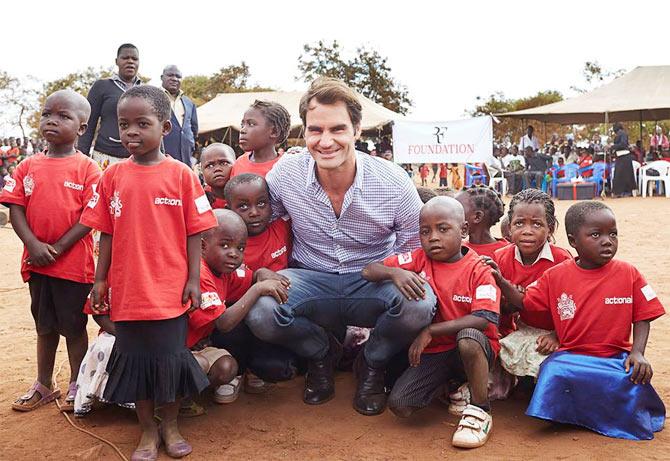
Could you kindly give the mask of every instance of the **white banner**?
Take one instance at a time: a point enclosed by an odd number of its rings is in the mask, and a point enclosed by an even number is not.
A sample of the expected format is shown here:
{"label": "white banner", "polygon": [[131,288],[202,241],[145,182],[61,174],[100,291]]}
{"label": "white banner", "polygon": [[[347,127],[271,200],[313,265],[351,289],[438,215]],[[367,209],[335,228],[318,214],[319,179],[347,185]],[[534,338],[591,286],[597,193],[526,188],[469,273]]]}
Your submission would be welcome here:
{"label": "white banner", "polygon": [[488,162],[492,155],[493,140],[492,119],[489,115],[470,119],[444,122],[419,122],[395,121],[393,125],[393,140],[394,162],[399,163],[477,163]]}

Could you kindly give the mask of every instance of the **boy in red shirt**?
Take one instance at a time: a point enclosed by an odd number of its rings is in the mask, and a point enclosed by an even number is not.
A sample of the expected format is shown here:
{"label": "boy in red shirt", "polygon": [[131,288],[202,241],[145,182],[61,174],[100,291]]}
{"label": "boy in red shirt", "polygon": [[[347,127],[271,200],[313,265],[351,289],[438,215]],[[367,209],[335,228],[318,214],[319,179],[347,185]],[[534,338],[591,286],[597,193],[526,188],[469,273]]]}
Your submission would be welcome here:
{"label": "boy in red shirt", "polygon": [[454,446],[465,448],[479,447],[486,443],[492,426],[487,390],[489,369],[499,348],[496,324],[498,320],[500,292],[487,268],[481,264],[477,254],[460,244],[467,233],[467,224],[462,206],[455,199],[448,197],[435,197],[422,207],[420,217],[420,235],[422,248],[409,253],[389,257],[382,263],[372,263],[363,270],[363,278],[375,282],[392,281],[408,299],[418,299],[424,295],[423,283],[429,283],[438,298],[438,311],[432,324],[419,333],[409,349],[410,366],[397,381],[389,398],[389,406],[396,415],[405,417],[428,405],[450,379],[466,377],[471,389],[472,403],[466,407],[452,440]]}
{"label": "boy in red shirt", "polygon": [[420,168],[419,167],[419,172],[421,180],[421,186],[423,187],[427,187],[427,178],[429,175],[430,170],[428,166],[426,164],[422,164]]}
{"label": "boy in red shirt", "polygon": [[[611,210],[603,202],[587,201],[571,206],[564,217],[569,243],[578,253],[578,259],[566,261],[550,269],[526,290],[525,295],[495,274],[509,302],[557,331],[559,350],[543,362],[534,394],[527,411],[528,415],[556,422],[580,425],[607,436],[637,440],[652,439],[653,433],[662,430],[665,418],[665,407],[649,383],[653,374],[651,366],[644,356],[651,321],[666,313],[654,291],[637,269],[627,263],[613,259],[618,247],[616,220]],[[631,325],[634,340],[630,344]]]}
{"label": "boy in red shirt", "polygon": [[30,411],[59,397],[60,390],[52,388],[52,378],[55,355],[61,334],[66,337],[71,374],[64,408],[71,411],[75,399],[77,374],[88,343],[86,328],[87,318],[83,313],[83,307],[91,287],[94,273],[93,243],[89,227],[79,224],[79,219],[89,199],[94,193],[101,174],[95,163],[74,148],[78,137],[85,132],[91,107],[83,96],[68,90],[54,92],[47,99],[40,118],[40,133],[48,141],[48,149],[25,160],[17,168],[12,178],[8,178],[0,195],[0,202],[9,207],[12,226],[24,245],[21,269],[23,280],[29,283],[31,298],[31,311],[36,324],[38,374],[37,379],[26,394],[15,401],[11,408],[20,411]]}
{"label": "boy in red shirt", "polygon": [[200,164],[205,184],[205,191],[213,209],[217,209],[226,208],[226,201],[224,195],[224,188],[230,178],[233,165],[235,162],[235,151],[229,146],[222,143],[213,143],[204,148],[200,157]]}

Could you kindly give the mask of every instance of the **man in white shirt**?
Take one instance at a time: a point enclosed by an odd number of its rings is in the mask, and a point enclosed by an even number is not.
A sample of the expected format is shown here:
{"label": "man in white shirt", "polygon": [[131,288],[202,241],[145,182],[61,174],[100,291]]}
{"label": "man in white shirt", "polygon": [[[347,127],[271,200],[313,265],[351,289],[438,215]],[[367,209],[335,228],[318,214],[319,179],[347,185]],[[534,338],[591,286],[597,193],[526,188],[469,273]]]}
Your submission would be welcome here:
{"label": "man in white shirt", "polygon": [[519,148],[520,151],[523,152],[525,151],[526,147],[532,147],[533,151],[537,151],[539,148],[539,143],[537,138],[534,134],[534,129],[532,125],[528,125],[527,129],[527,133],[520,139]]}
{"label": "man in white shirt", "polygon": [[502,161],[505,168],[504,174],[508,182],[508,193],[513,195],[519,192],[522,184],[523,174],[525,170],[525,159],[523,155],[520,155],[517,146],[513,145],[508,154],[502,157]]}

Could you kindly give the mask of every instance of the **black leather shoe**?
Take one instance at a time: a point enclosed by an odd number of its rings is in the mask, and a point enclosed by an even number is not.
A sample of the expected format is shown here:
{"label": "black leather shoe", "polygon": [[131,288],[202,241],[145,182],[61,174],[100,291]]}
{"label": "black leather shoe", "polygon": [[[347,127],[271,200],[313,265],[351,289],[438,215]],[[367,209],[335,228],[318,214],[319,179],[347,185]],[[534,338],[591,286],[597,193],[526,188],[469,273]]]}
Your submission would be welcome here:
{"label": "black leather shoe", "polygon": [[379,369],[370,367],[365,360],[363,351],[362,350],[356,360],[355,368],[358,380],[357,390],[354,398],[353,405],[354,409],[359,413],[370,416],[377,415],[383,413],[386,407],[387,397],[385,386],[385,369]]}
{"label": "black leather shoe", "polygon": [[332,399],[335,395],[334,382],[334,369],[341,356],[342,351],[342,347],[332,335],[329,335],[330,346],[327,354],[322,360],[310,360],[308,364],[308,369],[305,378],[305,387],[303,397],[304,403],[311,405],[317,405],[325,403]]}

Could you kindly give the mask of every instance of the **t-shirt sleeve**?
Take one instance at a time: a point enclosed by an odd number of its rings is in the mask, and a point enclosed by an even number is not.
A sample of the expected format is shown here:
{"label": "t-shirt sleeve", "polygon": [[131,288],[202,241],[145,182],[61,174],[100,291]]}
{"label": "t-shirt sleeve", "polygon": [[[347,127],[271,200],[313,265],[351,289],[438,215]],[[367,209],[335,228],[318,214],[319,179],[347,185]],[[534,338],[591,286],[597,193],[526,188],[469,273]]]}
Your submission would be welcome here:
{"label": "t-shirt sleeve", "polygon": [[226,301],[228,305],[238,300],[246,293],[253,283],[253,272],[248,269],[237,268],[227,279],[227,288]]}
{"label": "t-shirt sleeve", "polygon": [[549,293],[550,284],[550,280],[545,274],[527,287],[523,300],[524,307],[520,314],[521,319],[527,324],[534,327],[550,330],[555,329],[551,312],[550,291]]}
{"label": "t-shirt sleeve", "polygon": [[663,315],[665,311],[655,292],[642,275],[637,269],[633,268],[633,285],[633,322],[648,320],[653,320]]}
{"label": "t-shirt sleeve", "polygon": [[85,226],[93,228],[107,234],[113,234],[113,224],[108,206],[109,205],[113,187],[112,183],[114,167],[105,171],[97,185],[91,185],[91,196],[84,210],[80,219],[80,223]]}
{"label": "t-shirt sleeve", "polygon": [[217,309],[223,307],[225,300],[221,299],[216,286],[214,282],[207,277],[201,276],[200,280],[201,300],[200,310]]}
{"label": "t-shirt sleeve", "polygon": [[182,198],[183,208],[186,225],[187,235],[191,236],[217,226],[217,222],[208,199],[195,174],[187,168],[182,169]]}
{"label": "t-shirt sleeve", "polygon": [[27,202],[24,190],[23,180],[29,167],[30,162],[27,160],[20,163],[15,170],[12,177],[7,178],[4,186],[0,194],[0,203],[1,203],[7,206],[11,204],[20,205],[26,208]]}
{"label": "t-shirt sleeve", "polygon": [[419,270],[420,261],[418,261],[419,257],[419,253],[416,251],[412,252],[406,252],[401,254],[389,256],[383,261],[383,265],[389,267],[401,268],[410,271],[414,272],[418,272]]}
{"label": "t-shirt sleeve", "polygon": [[102,176],[102,172],[98,166],[94,162],[90,161],[88,167],[84,187],[84,200],[87,204],[93,197],[97,190],[100,181]]}
{"label": "t-shirt sleeve", "polygon": [[495,281],[488,267],[478,264],[475,267],[475,272],[472,279],[471,291],[472,295],[471,312],[480,311],[490,311],[497,314],[500,314],[500,290]]}

